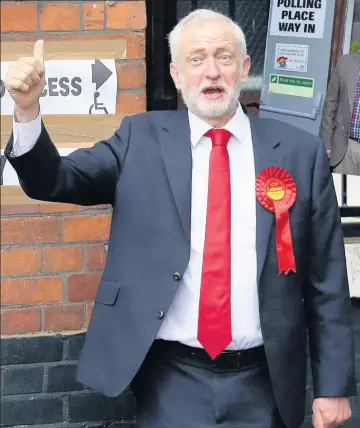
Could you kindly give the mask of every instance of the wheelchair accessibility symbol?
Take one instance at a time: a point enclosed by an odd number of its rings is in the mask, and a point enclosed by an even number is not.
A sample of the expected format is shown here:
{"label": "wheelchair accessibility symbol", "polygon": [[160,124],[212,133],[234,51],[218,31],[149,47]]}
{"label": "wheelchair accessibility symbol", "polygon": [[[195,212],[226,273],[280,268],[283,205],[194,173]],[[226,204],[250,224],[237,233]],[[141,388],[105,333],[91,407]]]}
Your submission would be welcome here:
{"label": "wheelchair accessibility symbol", "polygon": [[94,95],[94,104],[91,105],[89,110],[89,114],[93,114],[93,110],[100,111],[98,110],[102,110],[106,113],[104,114],[108,114],[108,112],[106,108],[103,103],[99,103],[98,100],[100,93],[99,92],[95,92]]}
{"label": "wheelchair accessibility symbol", "polygon": [[90,106],[89,110],[89,114],[94,114],[93,111],[104,111],[108,115],[108,111],[103,103],[99,102],[99,98],[100,94],[98,90],[109,78],[113,73],[104,63],[97,59],[96,58],[94,64],[91,65],[92,69],[92,83],[96,83],[96,91],[94,94],[94,103]]}

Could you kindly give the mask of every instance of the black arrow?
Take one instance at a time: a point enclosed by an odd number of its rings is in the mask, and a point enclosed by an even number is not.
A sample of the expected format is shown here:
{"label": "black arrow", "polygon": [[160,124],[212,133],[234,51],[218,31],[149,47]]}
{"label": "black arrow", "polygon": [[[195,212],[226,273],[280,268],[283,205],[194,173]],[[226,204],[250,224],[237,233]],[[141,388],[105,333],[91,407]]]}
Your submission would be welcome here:
{"label": "black arrow", "polygon": [[109,78],[112,74],[113,72],[107,67],[99,60],[95,58],[95,63],[91,65],[92,69],[92,83],[96,83],[96,90],[98,90]]}

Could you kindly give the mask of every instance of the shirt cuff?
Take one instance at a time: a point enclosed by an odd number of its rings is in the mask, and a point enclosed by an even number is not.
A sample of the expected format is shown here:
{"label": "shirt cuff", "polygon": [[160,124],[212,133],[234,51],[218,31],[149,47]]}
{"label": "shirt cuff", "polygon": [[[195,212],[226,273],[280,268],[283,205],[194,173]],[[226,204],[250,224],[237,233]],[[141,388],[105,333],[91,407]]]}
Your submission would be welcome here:
{"label": "shirt cuff", "polygon": [[20,123],[15,121],[15,116],[13,116],[13,140],[12,156],[16,157],[24,154],[31,150],[35,145],[41,133],[41,114],[39,113],[38,117],[34,120],[30,122],[26,123]]}

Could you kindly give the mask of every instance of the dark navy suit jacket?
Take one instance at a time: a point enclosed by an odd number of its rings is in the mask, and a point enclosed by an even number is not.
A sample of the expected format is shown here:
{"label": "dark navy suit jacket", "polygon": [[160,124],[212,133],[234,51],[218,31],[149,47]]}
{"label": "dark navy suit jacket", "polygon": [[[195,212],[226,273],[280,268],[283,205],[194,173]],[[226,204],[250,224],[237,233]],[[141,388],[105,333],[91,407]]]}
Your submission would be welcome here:
{"label": "dark navy suit jacket", "polygon": [[[72,203],[84,205],[112,204],[113,212],[107,260],[99,286],[77,374],[79,381],[108,396],[117,396],[130,384],[155,338],[189,262],[190,248],[192,159],[187,109],[177,111],[149,112],[125,118],[112,137],[88,149],[80,149],[65,157],[60,157],[44,126],[36,144],[30,152],[16,158],[10,157],[13,141],[11,137],[6,150],[7,157],[17,172],[22,187],[28,196],[40,200]],[[284,167],[293,177],[297,186],[296,202],[289,212],[297,272],[288,275],[278,274],[274,214],[264,208],[257,202],[256,215],[257,277],[262,333],[276,400],[284,420],[289,427],[298,427],[303,421],[305,404],[307,331],[309,336],[315,397],[355,395],[354,356],[351,322],[351,308],[341,223],[338,206],[324,145],[321,139],[287,124],[250,115],[256,174],[270,166]],[[247,260],[238,260],[240,276],[241,266]]]}

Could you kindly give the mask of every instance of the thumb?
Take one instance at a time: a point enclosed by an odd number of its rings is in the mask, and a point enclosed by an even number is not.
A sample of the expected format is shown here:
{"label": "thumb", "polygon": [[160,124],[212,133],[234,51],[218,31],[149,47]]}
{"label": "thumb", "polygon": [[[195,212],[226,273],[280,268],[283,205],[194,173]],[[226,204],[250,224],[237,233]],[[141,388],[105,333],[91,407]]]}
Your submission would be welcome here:
{"label": "thumb", "polygon": [[323,421],[321,413],[317,410],[313,412],[312,419],[312,423],[314,428],[325,428],[326,426]]}
{"label": "thumb", "polygon": [[44,59],[44,40],[37,40],[34,45],[33,52],[33,56],[40,60],[42,63]]}

